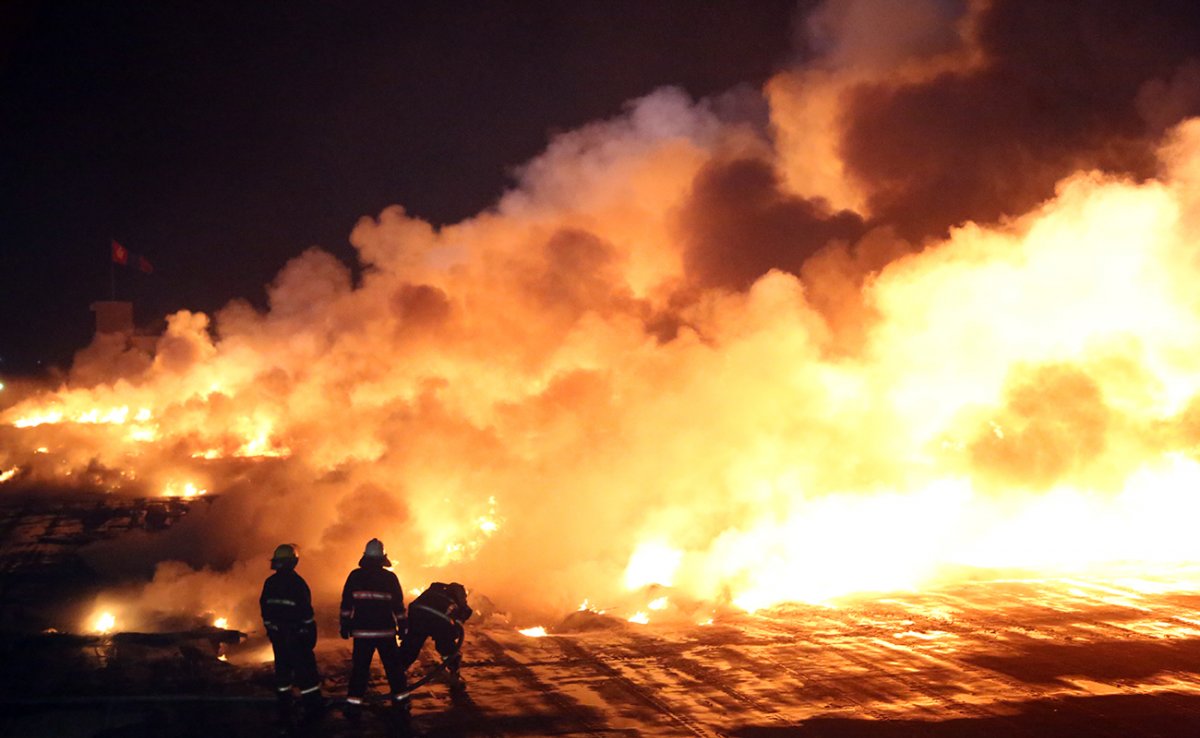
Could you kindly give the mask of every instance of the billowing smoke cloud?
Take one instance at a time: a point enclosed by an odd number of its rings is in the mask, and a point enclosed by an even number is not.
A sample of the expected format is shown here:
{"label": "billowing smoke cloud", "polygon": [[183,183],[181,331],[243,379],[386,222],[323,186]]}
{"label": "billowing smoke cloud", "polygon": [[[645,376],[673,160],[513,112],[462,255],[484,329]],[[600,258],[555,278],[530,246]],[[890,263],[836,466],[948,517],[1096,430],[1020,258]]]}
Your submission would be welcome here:
{"label": "billowing smoke cloud", "polygon": [[681,220],[685,238],[684,265],[689,284],[703,288],[722,287],[743,291],[772,268],[798,274],[806,261],[829,242],[856,242],[866,231],[862,218],[851,212],[829,213],[824,201],[799,198],[782,191],[779,177],[769,162],[752,159],[739,159],[734,161],[709,163],[697,176],[692,194],[684,209]]}
{"label": "billowing smoke cloud", "polygon": [[[817,57],[769,82],[762,101],[741,90],[717,100],[692,101],[681,90],[661,89],[631,103],[622,115],[556,137],[489,211],[440,228],[392,207],[353,229],[360,271],[315,248],[292,259],[268,288],[268,311],[235,301],[215,315],[173,314],[153,355],[105,341],[84,350],[62,389],[36,394],[5,412],[0,462],[12,485],[80,484],[130,492],[205,488],[221,494],[166,533],[97,545],[88,554],[93,565],[117,574],[160,564],[136,609],[234,613],[249,624],[266,557],[278,542],[295,542],[328,619],[337,589],[368,537],[383,537],[407,587],[456,577],[514,610],[573,609],[581,600],[637,608],[646,585],[672,585],[681,596],[748,607],[934,581],[950,564],[1039,565],[1200,555],[1172,514],[1187,502],[1172,495],[1200,474],[1195,458],[1198,305],[1194,297],[1198,127],[1171,127],[1193,111],[1194,29],[1165,2],[1157,15],[1106,3],[1019,4],[831,0],[808,23]],[[1048,539],[1029,534],[1066,506],[1081,513],[1079,530]]]}
{"label": "billowing smoke cloud", "polygon": [[981,63],[966,75],[948,69],[922,82],[897,86],[887,82],[863,85],[850,92],[841,151],[851,176],[865,187],[870,212],[912,237],[943,234],[947,228],[967,220],[988,221],[1024,212],[1052,195],[1055,182],[1075,171],[1092,167],[1144,177],[1154,175],[1156,135],[1183,118],[1200,112],[1194,90],[1185,92],[1200,36],[1194,9],[1178,3],[1069,2],[1046,4],[997,1],[989,4],[976,20],[974,37]]}

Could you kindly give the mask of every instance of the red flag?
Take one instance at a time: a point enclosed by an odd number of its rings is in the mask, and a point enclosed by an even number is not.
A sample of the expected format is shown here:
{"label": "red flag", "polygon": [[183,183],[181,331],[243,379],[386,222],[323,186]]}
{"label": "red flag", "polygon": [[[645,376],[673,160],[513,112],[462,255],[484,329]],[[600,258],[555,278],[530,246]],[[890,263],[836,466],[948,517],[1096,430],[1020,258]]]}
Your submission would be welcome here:
{"label": "red flag", "polygon": [[137,261],[137,268],[142,272],[149,274],[153,273],[153,267],[149,261],[143,256],[138,256]]}
{"label": "red flag", "polygon": [[116,241],[112,239],[111,244],[111,257],[113,262],[118,264],[125,265],[127,264],[129,258],[129,254],[128,250]]}

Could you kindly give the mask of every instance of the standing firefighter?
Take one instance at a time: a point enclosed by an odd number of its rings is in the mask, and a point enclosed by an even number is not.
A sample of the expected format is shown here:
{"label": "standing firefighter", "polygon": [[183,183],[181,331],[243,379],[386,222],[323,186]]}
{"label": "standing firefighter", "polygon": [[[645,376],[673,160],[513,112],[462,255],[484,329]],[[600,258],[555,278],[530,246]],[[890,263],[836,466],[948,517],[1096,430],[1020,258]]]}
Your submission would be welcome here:
{"label": "standing firefighter", "polygon": [[260,606],[264,625],[273,648],[279,717],[284,722],[290,718],[294,686],[299,688],[307,718],[319,717],[324,704],[320,691],[320,679],[313,651],[317,638],[310,591],[305,581],[295,570],[299,558],[294,545],[282,544],[275,549],[270,566],[276,572],[266,579],[260,598]]}
{"label": "standing firefighter", "polygon": [[400,648],[400,664],[405,671],[417,658],[426,640],[432,637],[436,649],[449,672],[451,688],[460,690],[465,688],[465,681],[460,677],[461,648],[464,636],[463,624],[472,614],[472,609],[468,606],[466,590],[462,584],[434,582],[411,603],[409,626]]}
{"label": "standing firefighter", "polygon": [[353,637],[352,665],[347,698],[347,716],[357,717],[363,702],[374,652],[379,651],[394,701],[398,702],[406,689],[404,670],[399,666],[397,636],[403,634],[406,626],[405,607],[400,583],[395,574],[383,567],[391,566],[380,540],[372,539],[367,543],[358,568],[350,573],[343,589],[340,618],[340,634],[342,639]]}

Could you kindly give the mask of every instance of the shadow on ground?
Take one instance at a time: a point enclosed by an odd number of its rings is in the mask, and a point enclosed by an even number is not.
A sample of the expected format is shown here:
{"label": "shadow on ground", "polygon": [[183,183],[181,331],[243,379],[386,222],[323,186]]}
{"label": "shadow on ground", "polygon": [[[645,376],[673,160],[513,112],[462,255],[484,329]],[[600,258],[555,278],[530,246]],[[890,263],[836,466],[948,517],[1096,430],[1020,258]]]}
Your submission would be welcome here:
{"label": "shadow on ground", "polygon": [[1012,655],[981,654],[965,658],[966,662],[995,671],[1031,684],[1047,684],[1065,677],[1084,677],[1100,681],[1143,680],[1165,671],[1194,671],[1200,667],[1200,639],[1172,639],[1160,641],[1099,640],[1077,645],[1046,643],[1028,644]]}
{"label": "shadow on ground", "polygon": [[976,718],[959,718],[942,721],[908,720],[879,720],[844,718],[813,718],[793,726],[742,726],[730,734],[741,738],[1133,738],[1200,736],[1200,696],[1170,693],[1157,694],[1115,695],[1042,700],[1012,705],[1013,713]]}

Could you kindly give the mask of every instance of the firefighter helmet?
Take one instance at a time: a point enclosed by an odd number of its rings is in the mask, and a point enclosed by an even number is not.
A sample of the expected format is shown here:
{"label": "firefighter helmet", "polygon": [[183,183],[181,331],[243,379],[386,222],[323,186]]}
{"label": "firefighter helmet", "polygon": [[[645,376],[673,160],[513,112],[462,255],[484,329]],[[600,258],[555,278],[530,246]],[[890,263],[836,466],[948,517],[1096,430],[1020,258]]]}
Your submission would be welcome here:
{"label": "firefighter helmet", "polygon": [[383,544],[379,539],[374,538],[366,543],[363,555],[366,558],[386,558],[386,555]]}
{"label": "firefighter helmet", "polygon": [[359,566],[377,566],[390,567],[392,565],[384,550],[383,543],[378,539],[372,539],[366,544],[363,555],[359,562]]}
{"label": "firefighter helmet", "polygon": [[297,547],[293,544],[280,544],[274,551],[271,561],[271,569],[279,569],[295,565],[298,561]]}

